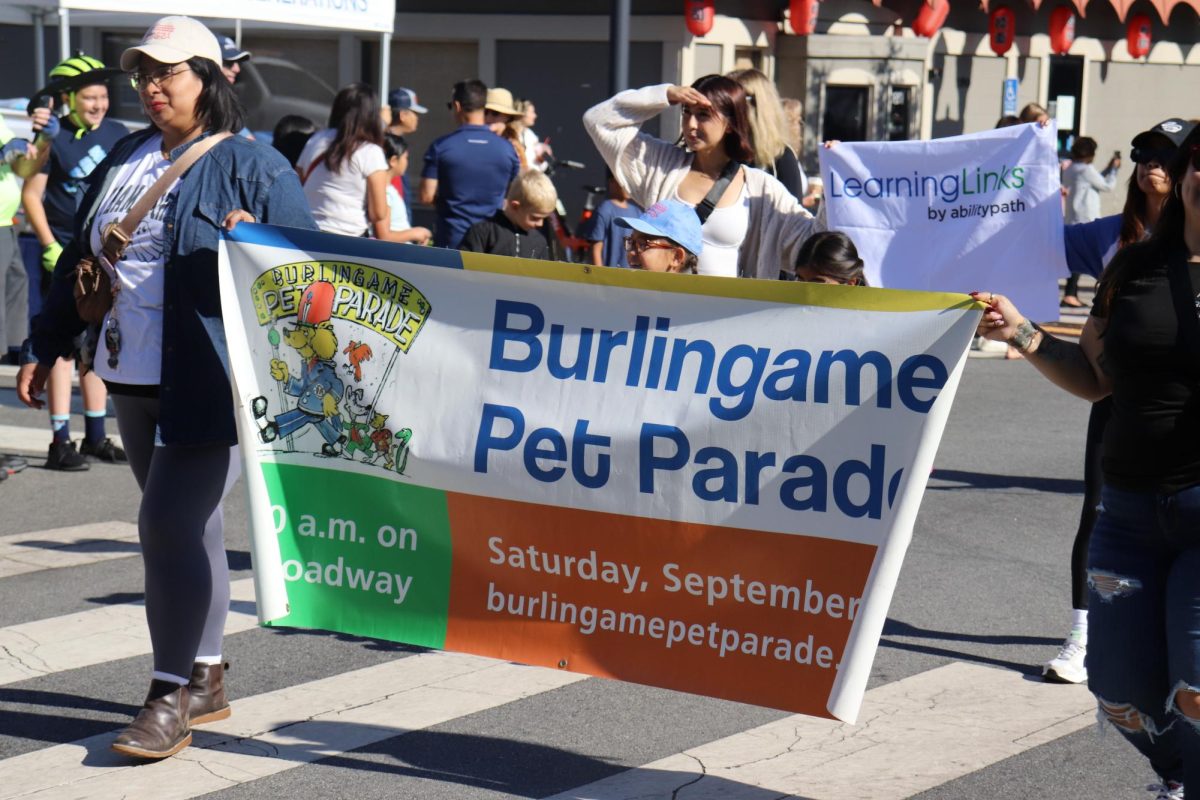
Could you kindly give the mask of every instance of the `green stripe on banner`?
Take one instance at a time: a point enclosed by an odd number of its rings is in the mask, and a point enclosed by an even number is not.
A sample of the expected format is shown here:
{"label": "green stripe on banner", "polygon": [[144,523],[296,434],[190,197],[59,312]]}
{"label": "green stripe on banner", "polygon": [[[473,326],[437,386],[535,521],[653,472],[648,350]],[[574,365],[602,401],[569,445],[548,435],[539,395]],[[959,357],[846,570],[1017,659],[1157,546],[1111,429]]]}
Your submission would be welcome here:
{"label": "green stripe on banner", "polygon": [[451,539],[445,492],[370,475],[293,465],[264,463],[263,468],[279,540],[292,613],[272,626],[330,629],[440,649],[444,644],[447,624],[451,561]]}

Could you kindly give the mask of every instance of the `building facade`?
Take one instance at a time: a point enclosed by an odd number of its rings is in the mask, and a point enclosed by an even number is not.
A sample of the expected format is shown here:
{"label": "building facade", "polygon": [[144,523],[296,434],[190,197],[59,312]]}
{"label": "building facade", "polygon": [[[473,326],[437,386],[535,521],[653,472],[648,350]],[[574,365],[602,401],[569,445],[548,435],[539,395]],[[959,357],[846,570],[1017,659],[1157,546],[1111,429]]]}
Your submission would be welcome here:
{"label": "building facade", "polygon": [[[789,32],[786,0],[715,0],[715,24],[703,38],[689,34],[679,0],[633,0],[629,75],[631,84],[687,83],[705,74],[754,65],[775,79],[783,95],[801,99],[805,110],[802,162],[815,175],[820,141],[830,138],[880,140],[942,137],[992,128],[1004,111],[1006,79],[1016,79],[1016,108],[1034,101],[1050,109],[1058,119],[1061,139],[1085,134],[1098,140],[1102,153],[1128,152],[1131,136],[1167,117],[1199,117],[1193,99],[1200,84],[1200,0],[1078,0],[1087,13],[1076,20],[1076,37],[1067,54],[1051,53],[1050,17],[1064,1],[1005,0],[1015,17],[1014,46],[1002,57],[991,52],[987,12],[975,1],[953,0],[945,22],[933,37],[918,37],[911,28],[925,0],[827,0],[820,4],[815,33],[802,37]],[[429,110],[411,141],[416,165],[429,142],[452,126],[445,104],[454,81],[473,76],[535,101],[540,116],[535,130],[549,139],[558,157],[587,163],[584,172],[559,172],[555,179],[569,207],[582,200],[582,185],[602,183],[602,167],[578,121],[583,111],[609,94],[609,0],[509,0],[501,13],[495,0],[398,0],[390,58],[390,85],[412,87]],[[380,59],[378,39],[365,35],[243,24],[243,45],[257,55],[299,68],[279,73],[288,90],[317,98],[353,80],[374,80]],[[77,14],[73,44],[112,62],[151,20],[133,16]],[[0,46],[18,69],[0,70],[0,96],[27,96],[39,83],[30,72],[32,45],[28,26],[0,24]],[[1147,57],[1134,60],[1126,48],[1126,20],[1139,13],[1151,16],[1153,44]],[[678,115],[667,114],[651,128],[668,139],[678,132]],[[136,97],[122,89],[116,101],[121,117],[137,113]],[[57,32],[46,30],[48,62],[57,61]],[[1118,209],[1123,191],[1105,196],[1105,211]],[[210,20],[212,27],[232,34],[231,20]],[[1133,169],[1126,157],[1121,179]]]}

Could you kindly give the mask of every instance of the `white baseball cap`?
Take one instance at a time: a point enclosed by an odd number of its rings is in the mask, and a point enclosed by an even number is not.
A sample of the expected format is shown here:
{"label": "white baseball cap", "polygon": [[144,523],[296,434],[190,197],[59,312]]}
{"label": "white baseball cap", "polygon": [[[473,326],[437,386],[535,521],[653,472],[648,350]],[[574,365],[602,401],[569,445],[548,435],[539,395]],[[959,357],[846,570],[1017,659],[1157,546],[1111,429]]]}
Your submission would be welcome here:
{"label": "white baseball cap", "polygon": [[139,45],[126,49],[122,54],[120,61],[121,68],[129,73],[136,68],[142,53],[164,64],[178,64],[194,57],[201,57],[211,60],[219,66],[222,62],[222,48],[216,37],[204,24],[193,18],[185,16],[168,16],[160,19],[146,31]]}

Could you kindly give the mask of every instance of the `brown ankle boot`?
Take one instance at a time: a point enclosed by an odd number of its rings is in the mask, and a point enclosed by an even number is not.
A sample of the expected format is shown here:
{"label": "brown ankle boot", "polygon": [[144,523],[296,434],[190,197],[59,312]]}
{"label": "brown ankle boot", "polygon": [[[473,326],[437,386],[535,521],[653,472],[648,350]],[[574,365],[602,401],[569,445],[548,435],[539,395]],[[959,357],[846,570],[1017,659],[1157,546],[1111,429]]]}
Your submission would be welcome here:
{"label": "brown ankle boot", "polygon": [[228,668],[229,664],[212,664],[194,663],[189,686],[189,716],[191,725],[199,725],[228,718],[232,714],[224,689],[224,673]]}
{"label": "brown ankle boot", "polygon": [[112,749],[120,753],[141,758],[156,759],[172,756],[190,744],[192,740],[187,714],[189,696],[187,687],[160,680],[152,680],[149,692],[143,706],[132,723],[118,734],[112,745]]}

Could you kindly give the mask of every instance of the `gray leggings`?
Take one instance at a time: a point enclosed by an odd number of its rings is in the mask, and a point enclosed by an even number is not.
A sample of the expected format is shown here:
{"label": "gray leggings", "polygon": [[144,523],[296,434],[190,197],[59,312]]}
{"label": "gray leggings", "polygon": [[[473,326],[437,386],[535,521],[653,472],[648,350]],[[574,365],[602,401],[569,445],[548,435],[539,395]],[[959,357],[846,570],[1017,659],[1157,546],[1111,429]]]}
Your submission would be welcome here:
{"label": "gray leggings", "polygon": [[118,426],[131,468],[143,494],[137,520],[145,570],[146,613],[153,649],[155,671],[188,678],[197,656],[219,656],[230,597],[228,566],[224,545],[221,503],[240,472],[236,449],[225,445],[180,446],[156,444],[159,399],[114,395]]}

